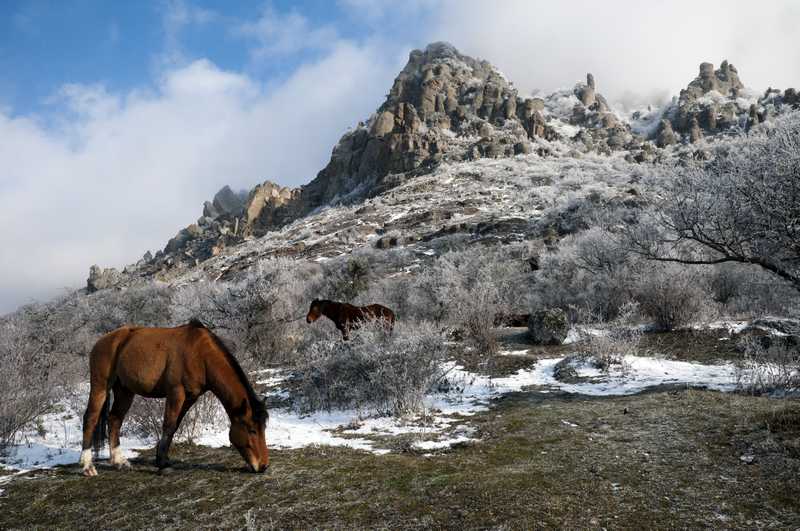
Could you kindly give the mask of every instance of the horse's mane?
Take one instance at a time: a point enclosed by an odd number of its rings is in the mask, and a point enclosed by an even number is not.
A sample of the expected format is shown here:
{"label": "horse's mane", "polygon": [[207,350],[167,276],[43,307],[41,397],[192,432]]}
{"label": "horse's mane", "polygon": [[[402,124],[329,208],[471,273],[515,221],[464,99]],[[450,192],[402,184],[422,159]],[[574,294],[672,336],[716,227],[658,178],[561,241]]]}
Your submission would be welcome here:
{"label": "horse's mane", "polygon": [[221,339],[206,327],[202,322],[197,319],[192,319],[189,323],[190,326],[197,328],[202,328],[206,330],[216,346],[223,352],[226,358],[233,368],[240,381],[244,387],[253,412],[253,416],[256,421],[260,422],[268,420],[268,412],[264,403],[258,396],[252,387],[244,371],[236,359]]}

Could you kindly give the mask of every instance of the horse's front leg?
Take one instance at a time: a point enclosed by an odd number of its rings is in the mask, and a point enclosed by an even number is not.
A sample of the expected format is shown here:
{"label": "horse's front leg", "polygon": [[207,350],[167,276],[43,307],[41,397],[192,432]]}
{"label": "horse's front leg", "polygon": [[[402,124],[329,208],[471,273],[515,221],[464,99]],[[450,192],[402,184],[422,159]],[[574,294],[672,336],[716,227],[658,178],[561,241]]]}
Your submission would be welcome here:
{"label": "horse's front leg", "polygon": [[156,465],[161,470],[169,468],[170,464],[168,457],[170,447],[175,433],[179,427],[184,417],[196,400],[196,396],[187,396],[185,392],[182,390],[167,398],[165,409],[164,423],[162,429],[162,435],[157,447]]}
{"label": "horse's front leg", "polygon": [[160,469],[168,468],[170,465],[168,458],[169,449],[171,445],[173,437],[178,427],[178,419],[183,408],[185,397],[183,390],[181,388],[180,392],[171,393],[166,399],[164,419],[162,426],[162,433],[157,446],[156,457],[156,466]]}

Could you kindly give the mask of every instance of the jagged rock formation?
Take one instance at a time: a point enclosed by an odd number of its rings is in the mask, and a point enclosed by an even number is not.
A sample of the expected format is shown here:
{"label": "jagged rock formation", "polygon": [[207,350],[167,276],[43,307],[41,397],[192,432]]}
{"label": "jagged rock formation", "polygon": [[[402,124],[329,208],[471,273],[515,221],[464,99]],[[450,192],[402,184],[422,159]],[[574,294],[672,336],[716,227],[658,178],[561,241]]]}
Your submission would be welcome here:
{"label": "jagged rock formation", "polygon": [[761,97],[746,89],[739,77],[738,69],[724,60],[716,71],[713,64],[705,62],[700,65],[698,75],[681,93],[668,114],[672,130],[693,144],[707,136],[738,129],[747,129],[765,121],[770,117],[780,112],[784,106],[797,106],[797,94],[795,89],[787,89],[784,93],[769,88]]}
{"label": "jagged rock formation", "polygon": [[227,184],[219,191],[215,195],[212,202],[205,201],[203,211],[203,217],[214,219],[222,217],[235,218],[241,216],[247,196],[245,190],[235,194]]}
{"label": "jagged rock formation", "polygon": [[121,273],[114,268],[101,269],[98,265],[91,265],[89,272],[89,276],[87,280],[87,292],[91,293],[116,286],[121,280]]}
{"label": "jagged rock formation", "polygon": [[597,91],[594,77],[590,72],[587,76],[586,84],[578,83],[573,90],[574,95],[580,101],[573,106],[570,124],[581,127],[581,131],[575,139],[582,142],[586,150],[596,150],[600,152],[608,152],[621,149],[633,149],[639,146],[640,140],[633,135],[629,124],[622,122],[612,110],[604,96]]}
{"label": "jagged rock formation", "polygon": [[[671,153],[683,158],[703,159],[709,151],[688,145],[712,140],[728,131],[751,128],[790,108],[800,108],[800,96],[795,89],[767,90],[761,97],[745,89],[736,68],[725,60],[716,71],[711,63],[701,63],[699,74],[668,107],[627,118],[613,110],[590,72],[585,82],[544,97],[523,97],[504,75],[487,62],[466,56],[447,43],[434,43],[421,50],[413,50],[405,67],[397,76],[385,101],[368,120],[342,136],[332,151],[330,161],[309,184],[293,190],[267,181],[248,191],[235,192],[226,186],[203,205],[203,216],[181,231],[153,256],[148,252],[134,268],[151,274],[177,267],[191,267],[223,252],[227,248],[279,229],[325,205],[356,202],[402,185],[408,179],[433,172],[441,163],[452,164],[484,158],[499,158],[530,154],[535,157],[578,157],[623,151],[628,162],[647,163],[663,160]],[[90,275],[88,289],[102,289],[114,283],[114,275],[97,269]],[[404,241],[403,235],[386,235],[376,245],[390,247]]]}

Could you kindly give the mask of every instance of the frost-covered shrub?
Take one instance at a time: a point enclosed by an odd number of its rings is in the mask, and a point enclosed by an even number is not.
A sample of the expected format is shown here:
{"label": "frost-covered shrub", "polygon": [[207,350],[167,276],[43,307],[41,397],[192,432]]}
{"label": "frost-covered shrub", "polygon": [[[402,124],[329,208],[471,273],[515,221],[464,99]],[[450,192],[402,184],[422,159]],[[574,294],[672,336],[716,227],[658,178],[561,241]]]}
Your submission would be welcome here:
{"label": "frost-covered shrub", "polygon": [[664,175],[654,186],[651,195],[652,208],[641,224],[630,231],[629,245],[632,250],[654,260],[671,260],[694,264],[716,264],[722,262],[733,262],[756,265],[800,291],[800,231],[798,227],[798,175],[800,171],[800,114],[792,113],[751,130],[747,136],[714,145],[714,155],[707,164],[685,167],[664,168]]}
{"label": "frost-covered shrub", "polygon": [[636,299],[639,303],[643,315],[651,319],[656,329],[660,331],[670,331],[697,321],[710,320],[716,311],[710,299],[710,295],[706,288],[706,280],[700,271],[695,268],[674,264],[652,263],[650,270],[641,274],[636,286]]}
{"label": "frost-covered shrub", "polygon": [[775,342],[767,348],[758,337],[747,336],[742,340],[741,345],[743,352],[743,356],[737,363],[737,384],[740,390],[754,394],[774,393],[779,394],[796,394],[800,389],[800,349],[781,342]]}
{"label": "frost-covered shrub", "polygon": [[743,291],[746,285],[753,276],[741,264],[729,264],[720,264],[714,268],[710,275],[709,284],[713,300],[724,305],[738,297]]}
{"label": "frost-covered shrub", "polygon": [[603,320],[615,319],[618,309],[634,297],[635,279],[640,265],[621,249],[614,235],[600,228],[593,228],[580,234],[563,239],[557,248],[541,255],[532,294],[532,308],[560,308],[568,312],[571,321],[577,320],[579,312],[589,313]]}
{"label": "frost-covered shrub", "polygon": [[[175,440],[193,442],[207,429],[218,430],[227,424],[227,416],[219,400],[212,393],[204,393],[187,413],[175,435]],[[156,399],[137,396],[134,401],[124,421],[122,429],[124,433],[155,442],[161,437],[162,431],[165,406],[165,399]]]}
{"label": "frost-covered shrub", "polygon": [[107,333],[127,324],[139,326],[169,326],[172,321],[171,308],[172,289],[166,285],[155,282],[149,283],[120,290],[110,289],[100,291],[82,298],[79,307],[83,318],[97,336]]}
{"label": "frost-covered shrub", "polygon": [[314,264],[304,263],[289,259],[268,259],[260,262],[248,272],[243,280],[235,282],[207,282],[197,283],[181,288],[174,297],[173,310],[177,323],[187,322],[192,317],[198,318],[223,337],[233,342],[237,351],[260,362],[278,362],[286,359],[302,339],[308,328],[304,320],[310,302],[319,282],[319,270]]}
{"label": "frost-covered shrub", "polygon": [[323,282],[320,288],[319,298],[321,298],[350,303],[354,301],[359,294],[367,290],[370,283],[371,274],[370,259],[366,256],[352,256],[344,260],[331,261],[324,264]]}
{"label": "frost-covered shrub", "polygon": [[338,338],[318,341],[309,345],[301,355],[297,366],[299,391],[297,406],[304,411],[344,409],[354,408],[395,415],[420,412],[425,394],[443,377],[442,363],[446,353],[443,336],[430,325],[399,323],[391,336],[379,323],[365,325],[353,333],[349,342],[342,341]]}
{"label": "frost-covered shrub", "polygon": [[411,300],[410,293],[414,280],[410,275],[402,274],[383,279],[370,285],[369,289],[358,297],[355,304],[364,305],[378,303],[388,307],[393,310],[398,320],[412,317],[411,306]]}
{"label": "frost-covered shrub", "polygon": [[439,257],[429,268],[418,275],[409,294],[409,310],[414,318],[428,320],[454,328],[462,330],[470,342],[482,353],[490,354],[496,351],[497,346],[493,331],[495,316],[499,314],[519,313],[529,306],[528,297],[532,275],[527,260],[531,251],[526,245],[490,247],[476,245],[462,251],[451,252]]}
{"label": "frost-covered shrub", "polygon": [[637,326],[638,306],[634,303],[628,303],[618,310],[618,317],[611,321],[602,324],[596,329],[580,329],[579,355],[591,362],[594,367],[606,372],[613,366],[624,367],[625,357],[637,355],[642,333],[641,327]]}
{"label": "frost-covered shrub", "polygon": [[27,321],[15,315],[0,320],[0,373],[2,380],[0,387],[0,450],[13,443],[17,434],[47,411],[53,402],[58,398],[61,388],[58,370],[61,360],[54,356],[49,356],[45,349],[46,343],[31,335],[32,330]]}

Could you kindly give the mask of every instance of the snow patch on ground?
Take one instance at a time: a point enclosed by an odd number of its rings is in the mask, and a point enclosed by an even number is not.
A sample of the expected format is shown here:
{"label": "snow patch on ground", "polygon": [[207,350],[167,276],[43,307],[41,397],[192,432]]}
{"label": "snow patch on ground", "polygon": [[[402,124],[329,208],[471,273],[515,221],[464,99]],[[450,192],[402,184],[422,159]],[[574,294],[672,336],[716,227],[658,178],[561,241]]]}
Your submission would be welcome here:
{"label": "snow patch on ground", "polygon": [[[732,364],[710,365],[648,357],[626,356],[621,366],[615,366],[606,374],[583,360],[574,365],[579,377],[587,381],[576,383],[563,383],[555,379],[554,368],[563,358],[540,359],[532,368],[519,370],[513,375],[494,378],[469,372],[454,362],[445,363],[450,392],[430,394],[425,401],[426,414],[409,418],[375,417],[368,412],[355,410],[324,412],[303,415],[285,408],[271,410],[267,431],[267,440],[270,447],[299,448],[311,445],[344,446],[380,454],[390,452],[370,437],[419,433],[421,440],[412,445],[421,450],[437,450],[473,440],[474,428],[463,422],[476,413],[488,409],[492,399],[508,393],[529,390],[545,393],[556,391],[593,396],[610,396],[635,394],[651,387],[668,384],[707,388],[722,391],[732,391],[736,385],[735,369]],[[0,465],[13,470],[23,471],[77,463],[81,446],[81,417],[64,403],[58,409],[61,413],[52,413],[43,417],[40,430],[23,433],[23,443],[12,447],[0,460]],[[226,422],[218,426],[209,426],[195,439],[195,443],[214,447],[229,446],[228,427]],[[286,393],[279,387],[286,374],[276,370],[263,370],[256,374],[256,380],[273,386],[272,394]],[[138,449],[151,447],[153,442],[125,435],[120,442],[126,457],[136,456]],[[528,351],[505,351],[505,355],[519,355]],[[103,449],[100,459],[108,459],[108,450]],[[10,480],[11,476],[0,478],[0,484]]]}
{"label": "snow patch on ground", "polygon": [[497,354],[501,356],[520,356],[527,355],[528,353],[528,349],[523,349],[519,350],[500,350]]}
{"label": "snow patch on ground", "polygon": [[[81,452],[82,440],[82,415],[74,411],[66,401],[57,404],[54,408],[57,412],[50,413],[41,417],[40,429],[27,431],[21,436],[22,443],[7,448],[5,453],[0,456],[0,465],[23,472],[36,469],[51,468],[55,466],[73,464],[77,463]],[[151,447],[152,443],[140,438],[122,435],[120,439],[120,446],[125,457],[129,458],[138,455],[137,450]],[[107,445],[99,454],[99,459],[109,459],[109,453]]]}

